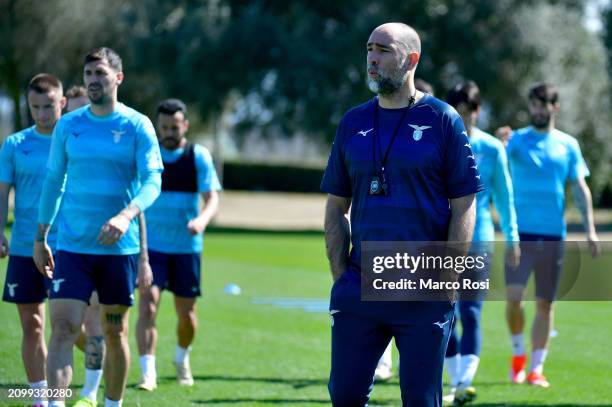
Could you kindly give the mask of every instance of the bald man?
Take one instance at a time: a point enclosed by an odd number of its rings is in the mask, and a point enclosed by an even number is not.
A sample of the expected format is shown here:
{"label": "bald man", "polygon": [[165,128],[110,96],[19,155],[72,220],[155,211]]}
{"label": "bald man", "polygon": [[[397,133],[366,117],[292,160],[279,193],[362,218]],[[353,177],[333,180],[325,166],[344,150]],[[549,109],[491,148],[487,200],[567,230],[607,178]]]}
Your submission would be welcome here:
{"label": "bald man", "polygon": [[[371,392],[376,365],[391,338],[395,338],[400,354],[400,383],[403,405],[418,406],[440,406],[442,401],[442,368],[454,312],[454,304],[449,301],[361,301],[361,243],[367,241],[471,241],[475,219],[475,194],[483,189],[461,118],[453,108],[432,96],[415,90],[414,77],[421,51],[420,37],[411,27],[400,23],[388,23],[375,28],[367,42],[367,85],[377,96],[345,114],[338,129],[321,186],[328,195],[325,218],[325,234],[327,253],[334,282],[330,303],[332,322],[332,357],[329,390],[333,406],[366,406]],[[345,217],[350,207],[350,223]]]}

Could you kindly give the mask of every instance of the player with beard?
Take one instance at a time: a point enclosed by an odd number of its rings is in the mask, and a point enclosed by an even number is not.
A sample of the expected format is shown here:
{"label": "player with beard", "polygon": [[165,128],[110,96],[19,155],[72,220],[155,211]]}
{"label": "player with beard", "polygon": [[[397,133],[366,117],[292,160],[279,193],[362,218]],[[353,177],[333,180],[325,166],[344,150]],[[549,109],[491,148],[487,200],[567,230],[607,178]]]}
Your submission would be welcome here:
{"label": "player with beard", "polygon": [[[513,355],[511,364],[510,379],[513,383],[522,383],[526,380],[532,385],[547,388],[550,384],[542,372],[547,354],[548,340],[553,321],[553,306],[563,264],[564,245],[563,241],[566,235],[566,225],[564,217],[565,201],[565,185],[569,182],[576,205],[582,216],[591,255],[596,256],[601,252],[594,224],[591,194],[584,178],[590,174],[582,156],[578,141],[573,137],[555,128],[556,117],[560,110],[557,90],[552,84],[536,83],[529,89],[528,100],[531,126],[514,131],[507,127],[499,128],[496,133],[507,145],[507,152],[512,178],[518,227],[521,244],[521,259],[517,268],[506,268],[507,302],[506,315],[511,337]],[[525,374],[526,354],[523,335],[525,320],[523,301],[527,282],[532,271],[535,273],[536,311],[531,333],[532,349],[529,375]],[[533,242],[547,242],[538,245]]]}
{"label": "player with beard", "polygon": [[[442,368],[455,307],[450,301],[361,301],[361,241],[445,241],[462,242],[467,247],[472,238],[475,218],[475,194],[483,188],[460,116],[450,105],[415,89],[414,76],[421,52],[420,39],[415,30],[403,23],[388,23],[375,28],[367,42],[367,64],[368,86],[378,96],[344,114],[339,126],[320,188],[328,194],[325,216],[325,234],[327,253],[334,282],[331,293],[330,310],[332,321],[332,362],[328,388],[334,406],[366,406],[371,392],[376,364],[393,337],[400,352],[400,384],[404,406],[440,406],[442,398]],[[345,217],[350,207],[350,223]]]}
{"label": "player with beard", "polygon": [[[161,195],[147,211],[149,256],[154,278],[152,287],[141,293],[136,334],[140,357],[141,379],[136,388],[151,391],[157,387],[156,377],[155,352],[158,335],[156,320],[161,298],[161,291],[167,289],[174,294],[174,304],[178,319],[177,330],[177,343],[174,361],[179,385],[191,387],[194,383],[189,360],[189,355],[197,327],[196,298],[201,295],[200,286],[200,265],[203,243],[203,232],[218,209],[218,192],[221,188],[210,153],[204,146],[190,143],[185,137],[189,124],[186,105],[178,99],[167,99],[160,103],[157,110],[157,128],[164,166]],[[200,197],[204,203],[200,209]]]}
{"label": "player with beard", "polygon": [[[390,380],[393,376],[392,366],[393,368],[392,346],[393,342],[391,340],[380,359],[375,370],[375,381],[385,381]],[[433,96],[435,95],[433,86],[426,81],[420,78],[415,78],[414,83],[416,90],[425,93],[427,93]],[[399,369],[399,363],[397,368]]]}
{"label": "player with beard", "polygon": [[[97,394],[103,373],[103,366],[106,349],[100,319],[100,307],[97,292],[93,291],[84,318],[83,329],[75,345],[85,353],[85,380],[80,393],[81,397],[72,407],[84,407],[95,406],[97,402]],[[147,289],[152,281],[152,274],[148,260],[146,233],[146,227],[144,213],[139,213],[139,222],[140,253],[138,263],[138,285],[141,290]],[[66,112],[69,113],[90,103],[86,89],[82,86],[72,86],[66,93]]]}
{"label": "player with beard", "polygon": [[[102,327],[107,351],[104,367],[106,407],[121,406],[125,388],[129,363],[128,324],[129,307],[133,304],[138,254],[140,250],[136,217],[156,199],[160,191],[163,166],[153,125],[145,116],[117,101],[117,91],[124,78],[120,57],[110,48],[98,48],[86,54],[83,74],[91,104],[64,115],[55,127],[40,204],[34,248],[34,261],[42,274],[53,279],[50,294],[51,333],[47,371],[49,387],[56,390],[49,406],[64,406],[63,396],[57,390],[68,388],[72,378],[72,348],[79,334],[87,305],[93,291],[97,291],[101,308]],[[48,230],[62,204],[62,214],[58,220],[57,254],[54,259],[48,245]]]}

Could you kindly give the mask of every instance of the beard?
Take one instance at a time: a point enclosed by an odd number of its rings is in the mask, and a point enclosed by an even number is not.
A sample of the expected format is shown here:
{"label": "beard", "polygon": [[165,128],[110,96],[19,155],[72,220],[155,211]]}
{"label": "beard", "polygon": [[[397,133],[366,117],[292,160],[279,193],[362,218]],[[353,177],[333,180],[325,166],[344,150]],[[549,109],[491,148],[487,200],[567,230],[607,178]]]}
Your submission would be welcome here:
{"label": "beard", "polygon": [[547,128],[551,120],[551,115],[549,114],[532,114],[531,117],[531,121],[532,125],[536,128]]}
{"label": "beard", "polygon": [[99,105],[105,104],[110,98],[110,96],[104,93],[104,89],[100,86],[101,87],[88,88],[87,91],[87,95],[89,99],[89,100],[92,104]]}
{"label": "beard", "polygon": [[174,137],[167,137],[160,140],[159,144],[163,147],[168,150],[173,150],[177,149],[180,144],[181,140]]}
{"label": "beard", "polygon": [[388,71],[382,68],[375,66],[368,66],[367,73],[372,71],[377,74],[377,78],[373,78],[368,75],[367,80],[368,88],[374,93],[381,95],[389,95],[396,92],[405,84],[408,71],[408,62],[403,66],[397,67]]}

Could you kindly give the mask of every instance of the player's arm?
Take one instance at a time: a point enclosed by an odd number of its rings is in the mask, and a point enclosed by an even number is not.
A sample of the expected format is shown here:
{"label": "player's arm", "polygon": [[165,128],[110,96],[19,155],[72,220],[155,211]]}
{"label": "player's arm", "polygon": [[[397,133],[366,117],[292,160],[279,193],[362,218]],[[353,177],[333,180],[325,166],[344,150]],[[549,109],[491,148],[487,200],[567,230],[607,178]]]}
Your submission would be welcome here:
{"label": "player's arm", "polygon": [[590,250],[593,257],[598,256],[601,250],[598,237],[596,232],[593,213],[592,198],[590,190],[584,178],[585,177],[577,177],[571,184],[571,189],[575,204],[581,214]]}
{"label": "player's arm", "polygon": [[98,239],[99,243],[105,245],[112,245],[119,241],[127,231],[132,220],[147,209],[157,198],[161,191],[161,174],[163,166],[157,140],[153,126],[148,118],[143,117],[139,123],[136,132],[137,141],[136,152],[136,164],[140,180],[141,187],[128,206],[106,222],[102,227]]}
{"label": "player's arm", "polygon": [[137,283],[140,290],[145,290],[151,286],[153,279],[152,270],[149,263],[148,253],[147,234],[146,221],[144,213],[141,212],[138,216],[139,224],[140,253],[138,263],[138,270]]}
{"label": "player's arm", "polygon": [[8,201],[10,188],[14,181],[14,145],[12,142],[12,138],[8,138],[3,144],[0,153],[0,236],[0,258],[6,257],[10,252],[9,242],[4,233],[8,219]]}
{"label": "player's arm", "polygon": [[218,212],[219,206],[219,192],[222,188],[216,172],[212,157],[206,148],[196,144],[194,148],[198,190],[203,201],[203,204],[199,213],[195,218],[189,220],[187,224],[188,233],[192,235],[202,234],[210,222]]}
{"label": "player's arm", "polygon": [[351,198],[343,197],[331,194],[328,195],[325,212],[324,228],[325,232],[326,253],[329,261],[333,280],[336,281],[346,269],[349,254],[350,236],[350,227],[349,222],[346,216],[349,210],[351,202]]}
{"label": "player's arm", "polygon": [[9,255],[9,242],[5,235],[5,230],[7,222],[8,214],[8,201],[10,188],[10,184],[0,182],[0,258],[3,258]]}
{"label": "player's arm", "polygon": [[108,220],[102,227],[97,239],[100,244],[107,245],[115,244],[127,231],[132,220],[140,215],[141,211],[139,207],[134,203],[130,203],[127,207],[122,210],[116,215]]}
{"label": "player's arm", "polygon": [[455,248],[459,250],[464,254],[468,252],[472,240],[475,224],[476,207],[475,194],[471,194],[457,198],[450,199],[451,216],[448,233],[447,241],[459,244]]}
{"label": "player's arm", "polygon": [[214,216],[217,214],[219,206],[219,195],[218,191],[214,190],[201,193],[204,204],[198,216],[189,221],[187,227],[190,234],[193,235],[203,233],[206,228]]}
{"label": "player's arm", "polygon": [[480,180],[480,175],[475,164],[475,160],[463,122],[458,114],[453,110],[442,116],[442,128],[446,142],[446,157],[444,165],[444,175],[451,213],[449,228],[447,234],[447,241],[452,242],[452,248],[460,255],[467,254],[472,241],[475,224],[476,206],[475,195],[485,187]]}
{"label": "player's arm", "polygon": [[512,128],[509,126],[504,126],[499,128],[495,131],[495,136],[500,139],[500,140],[504,146],[506,148],[513,134]]}
{"label": "player's arm", "polygon": [[116,244],[127,231],[132,220],[139,216],[143,210],[149,207],[159,195],[161,188],[161,172],[150,172],[141,177],[141,188],[130,204],[113,217],[106,222],[103,226],[98,237],[98,242],[103,245],[107,245]]}
{"label": "player's arm", "polygon": [[520,259],[520,248],[516,214],[514,206],[513,189],[511,180],[508,168],[506,154],[504,149],[499,149],[493,175],[492,190],[493,201],[499,214],[501,229],[505,237],[506,241],[505,261],[509,266],[513,268],[518,266]]}
{"label": "player's arm", "polygon": [[64,127],[65,123],[61,118],[57,123],[53,132],[50,153],[47,165],[47,173],[43,185],[39,205],[38,222],[38,226],[35,237],[33,253],[33,260],[39,271],[47,277],[52,278],[54,267],[54,262],[51,249],[47,243],[47,239],[50,228],[59,210],[63,194],[66,177],[67,159],[65,147]]}

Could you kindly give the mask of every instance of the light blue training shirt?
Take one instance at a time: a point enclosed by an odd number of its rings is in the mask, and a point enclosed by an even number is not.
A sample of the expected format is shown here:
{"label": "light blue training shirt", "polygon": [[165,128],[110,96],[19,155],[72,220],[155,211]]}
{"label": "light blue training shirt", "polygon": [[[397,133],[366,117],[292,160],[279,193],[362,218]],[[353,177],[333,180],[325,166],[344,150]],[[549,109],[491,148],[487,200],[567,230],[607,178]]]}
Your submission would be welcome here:
{"label": "light blue training shirt", "polygon": [[62,116],[56,125],[54,132],[39,213],[39,223],[52,224],[61,200],[63,213],[58,222],[58,250],[87,254],[126,255],[140,253],[139,241],[138,218],[133,219],[126,234],[115,244],[106,246],[98,243],[97,238],[103,225],[131,203],[144,212],[159,195],[161,184],[161,174],[163,167],[157,139],[151,121],[145,116],[119,102],[113,113],[103,117],[93,115],[88,105]]}
{"label": "light blue training shirt", "polygon": [[514,203],[512,183],[509,172],[506,152],[502,143],[494,137],[474,126],[469,140],[481,178],[485,188],[476,195],[476,220],[473,241],[478,242],[491,242],[495,240],[494,231],[494,226],[491,211],[491,202],[493,202],[499,215],[501,229],[507,242],[514,242],[519,241]]}
{"label": "light blue training shirt", "polygon": [[[201,252],[203,245],[203,234],[191,235],[188,231],[187,226],[188,222],[198,216],[200,211],[200,200],[199,193],[221,190],[221,186],[214,166],[212,156],[204,146],[194,144],[195,168],[197,175],[197,193],[167,190],[162,186],[162,191],[159,197],[146,212],[147,232],[149,249],[164,253],[188,254]],[[164,164],[174,163],[186,152],[181,148],[171,151],[161,147],[161,153]]]}
{"label": "light blue training shirt", "polygon": [[[9,136],[4,142],[0,154],[0,181],[13,186],[15,191],[14,220],[11,233],[10,254],[19,256],[32,257],[34,240],[37,229],[38,208],[46,172],[46,166],[51,145],[51,135],[45,135],[37,132],[35,126],[32,126]],[[56,241],[56,226],[51,228],[48,238],[48,243],[52,249],[55,249]]]}
{"label": "light blue training shirt", "polygon": [[574,181],[582,177],[587,177],[590,173],[584,160],[577,140],[573,137],[556,129],[548,133],[540,133],[530,126],[515,131],[507,146],[507,150],[513,182],[515,201],[519,232],[562,237],[566,236],[566,225],[564,217],[565,203],[565,187],[567,181]]}

